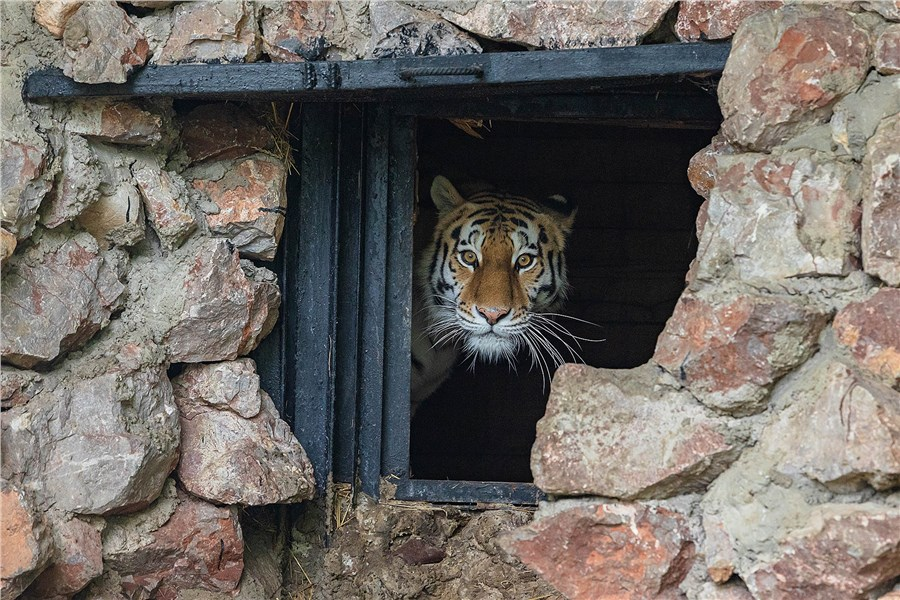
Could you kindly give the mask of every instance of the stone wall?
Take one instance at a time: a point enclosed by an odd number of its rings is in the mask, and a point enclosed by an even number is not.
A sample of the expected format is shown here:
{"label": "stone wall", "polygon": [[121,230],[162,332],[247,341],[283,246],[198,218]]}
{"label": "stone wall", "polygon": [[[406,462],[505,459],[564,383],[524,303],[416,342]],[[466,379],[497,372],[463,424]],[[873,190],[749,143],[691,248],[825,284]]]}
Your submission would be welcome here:
{"label": "stone wall", "polygon": [[299,502],[313,496],[312,467],[260,383],[250,353],[275,324],[281,299],[274,274],[263,265],[275,255],[281,232],[290,164],[284,106],[92,101],[26,104],[20,90],[29,69],[55,65],[80,82],[122,81],[145,64],[343,59],[480,52],[517,46],[543,50],[726,38],[738,31],[719,93],[725,119],[720,135],[689,166],[691,181],[707,201],[698,221],[700,248],[683,295],[650,364],[627,372],[566,365],[558,374],[532,457],[536,483],[559,499],[544,505],[531,525],[516,511],[469,516],[392,504],[374,508],[363,501],[331,551],[320,552],[311,587],[319,597],[551,597],[518,558],[570,598],[867,598],[886,592],[900,573],[900,393],[900,201],[900,28],[900,4],[871,0],[826,7],[775,2],[640,0],[621,2],[220,1],[216,2],[42,0],[0,3],[2,18],[2,357],[2,594],[11,598],[265,598],[278,595],[259,558],[272,550],[252,532],[253,506]]}

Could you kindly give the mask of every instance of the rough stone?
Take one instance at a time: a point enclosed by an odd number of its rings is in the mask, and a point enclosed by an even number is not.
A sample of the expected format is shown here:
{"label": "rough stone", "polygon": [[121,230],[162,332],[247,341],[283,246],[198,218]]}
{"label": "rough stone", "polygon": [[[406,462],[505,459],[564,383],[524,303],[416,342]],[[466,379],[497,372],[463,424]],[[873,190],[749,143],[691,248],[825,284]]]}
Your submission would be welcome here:
{"label": "rough stone", "polygon": [[684,515],[672,510],[640,504],[608,504],[591,501],[559,501],[550,506],[542,505],[534,522],[519,529],[501,541],[504,547],[572,600],[673,598],[677,596],[677,587],[691,567],[695,552]]}
{"label": "rough stone", "polygon": [[195,63],[237,63],[254,61],[259,53],[257,38],[258,30],[254,4],[245,0],[214,0],[207,2],[187,2],[178,4],[174,7],[172,32],[158,60],[158,64]]}
{"label": "rough stone", "polygon": [[219,213],[207,215],[206,219],[211,233],[227,237],[243,256],[267,260],[274,259],[284,223],[284,213],[287,204],[286,193],[286,182],[287,172],[281,160],[262,154],[256,154],[249,157],[226,163],[219,162],[194,168],[185,174],[195,189],[204,192],[219,209]]}
{"label": "rough stone", "polygon": [[747,2],[743,0],[682,0],[679,6],[679,10],[675,28],[675,32],[682,41],[714,40],[727,38],[733,35],[743,21],[753,15],[763,11],[776,9],[783,5],[782,0]]}
{"label": "rough stone", "polygon": [[67,131],[106,143],[140,146],[152,146],[162,140],[162,118],[158,115],[143,109],[131,102],[96,102],[80,103],[73,107],[66,124]]}
{"label": "rough stone", "polygon": [[867,300],[849,304],[836,314],[833,325],[837,341],[848,349],[860,367],[892,387],[900,389],[900,289],[881,288]]}
{"label": "rough stone", "polygon": [[537,438],[532,450],[531,465],[535,484],[547,493],[565,495],[594,495],[617,498],[662,498],[702,490],[736,458],[739,448],[723,419],[714,416],[687,393],[665,385],[659,380],[656,366],[648,365],[629,370],[596,369],[582,365],[563,365],[555,374],[546,413],[537,425]]}
{"label": "rough stone", "polygon": [[705,582],[697,593],[696,600],[754,600],[753,596],[746,587],[739,583],[730,583],[722,585],[709,582]]}
{"label": "rough stone", "polygon": [[149,510],[135,516],[111,518],[103,534],[103,557],[106,568],[119,573],[121,578],[121,591],[129,597],[145,597],[155,593],[162,584],[170,588],[194,588],[228,593],[237,587],[243,568],[243,541],[236,507],[220,507],[195,499],[180,491],[170,484],[162,496]]}
{"label": "rough stone", "polygon": [[735,35],[731,52],[725,67],[719,87],[719,99],[724,119],[721,130],[728,139],[738,145],[761,151],[769,150],[812,124],[825,121],[830,117],[833,104],[843,96],[856,90],[863,81],[869,66],[869,34],[855,22],[843,7],[791,5],[777,10],[760,13],[747,19]]}
{"label": "rough stone", "polygon": [[860,198],[859,168],[850,161],[828,160],[809,150],[796,150],[777,156],[756,154],[714,155],[716,175],[707,210],[707,224],[702,228],[695,268],[696,278],[702,281],[716,281],[728,276],[766,289],[774,283],[801,277],[829,275],[847,275],[858,267],[859,246]]}
{"label": "rough stone", "polygon": [[857,505],[830,504],[813,508],[805,526],[792,531],[782,542],[775,558],[758,566],[744,578],[755,597],[776,600],[789,600],[802,597],[826,600],[860,600],[870,596],[866,593],[900,576],[900,509],[866,503]]}
{"label": "rough stone", "polygon": [[742,293],[734,297],[714,298],[698,293],[683,294],[657,343],[654,360],[678,379],[706,405],[736,415],[752,414],[765,408],[768,390],[775,381],[811,356],[816,349],[818,335],[828,321],[828,312],[788,298],[755,296]]}
{"label": "rough stone", "polygon": [[498,2],[491,0],[479,0],[460,4],[445,3],[433,8],[445,19],[466,31],[492,40],[516,43],[536,48],[553,49],[638,45],[644,37],[655,30],[667,12],[676,3],[672,0],[642,0],[626,3],[611,1],[592,2],[539,0],[534,2]]}
{"label": "rough stone", "polygon": [[883,30],[877,40],[874,47],[874,65],[878,72],[885,75],[895,74],[900,73],[900,24],[892,24]]}
{"label": "rough stone", "polygon": [[[690,159],[687,172],[689,182],[698,195],[709,201],[710,191],[715,187],[718,175],[716,157],[723,155],[731,155],[736,153],[736,149],[728,143],[721,134],[717,134],[709,145],[699,151]],[[698,239],[702,228],[698,228]]]}
{"label": "rough stone", "polygon": [[44,570],[28,588],[23,596],[23,600],[40,600],[61,597],[69,597],[82,589],[103,572],[101,535],[98,527],[78,518],[60,518],[54,521],[52,526],[55,551],[55,555],[48,568]]}
{"label": "rough stone", "polygon": [[112,514],[138,510],[150,504],[159,494],[166,477],[174,468],[178,459],[179,423],[170,385],[163,366],[134,371],[123,367],[84,380],[73,376],[39,393],[26,404],[3,412],[3,477],[12,481],[21,481],[35,492],[42,505],[81,514]]}
{"label": "rough stone", "polygon": [[473,37],[457,29],[445,20],[438,18],[427,12],[416,9],[395,0],[374,0],[369,4],[369,8],[373,37],[370,54],[373,58],[395,58],[411,56],[446,55],[455,55],[481,53],[481,47]]}
{"label": "rough stone", "polygon": [[236,159],[262,151],[275,151],[275,140],[271,132],[262,124],[248,114],[247,110],[232,103],[218,103],[199,106],[188,113],[181,121],[182,130],[181,139],[186,152],[192,164],[212,160],[229,160]]}
{"label": "rough stone", "polygon": [[0,368],[0,407],[4,410],[26,404],[40,390],[42,380],[41,375],[33,371],[21,370],[3,364]]}
{"label": "rough stone", "polygon": [[370,32],[368,3],[340,0],[301,0],[293,2],[283,2],[279,0],[264,0],[257,3],[262,7],[262,29],[265,51],[273,62],[292,62],[331,59],[353,60],[366,55]]}
{"label": "rough stone", "polygon": [[186,490],[198,497],[221,504],[257,505],[296,502],[311,498],[315,490],[312,466],[287,424],[280,419],[273,403],[267,394],[259,388],[259,379],[252,359],[188,367],[174,382],[175,398],[180,410],[182,430],[182,455],[177,474]]}
{"label": "rough stone", "polygon": [[0,186],[3,190],[2,199],[2,225],[20,240],[30,236],[33,231],[41,203],[52,186],[52,175],[47,168],[49,148],[45,143],[41,147],[4,139],[0,147]]}
{"label": "rough stone", "polygon": [[882,77],[873,73],[858,91],[845,97],[836,104],[829,125],[831,129],[833,145],[850,155],[858,163],[866,156],[868,142],[883,119],[900,113],[900,76]]}
{"label": "rough stone", "polygon": [[143,198],[148,217],[164,245],[170,249],[178,248],[197,227],[194,216],[187,202],[189,188],[184,180],[178,175],[161,169],[151,160],[138,160],[132,167],[132,173]]}
{"label": "rough stone", "polygon": [[863,9],[874,11],[878,13],[886,19],[894,21],[900,21],[900,0],[865,0],[859,3]]}
{"label": "rough stone", "polygon": [[135,27],[128,15],[114,1],[96,0],[84,3],[68,21],[63,37],[66,54],[64,73],[80,83],[125,83],[133,69],[145,63],[149,53],[149,45],[146,39]]}
{"label": "rough stone", "polygon": [[[252,274],[246,275],[237,253],[230,250],[224,240],[206,239],[198,247],[189,249],[193,258],[187,273],[161,274],[183,282],[181,297],[174,301],[181,306],[173,325],[165,333],[164,339],[172,362],[205,362],[234,359],[253,350],[274,324],[280,303],[280,296],[274,274],[264,269],[243,265]],[[167,293],[162,289],[155,293]]]}
{"label": "rough stone", "polygon": [[4,597],[16,598],[45,567],[50,558],[50,548],[49,537],[46,527],[22,491],[4,482],[0,494],[0,532],[3,542],[0,546],[0,589]]}
{"label": "rough stone", "polygon": [[[766,430],[760,442],[769,452],[780,455],[779,470],[790,475],[802,474],[821,483],[838,492],[854,491],[867,484],[878,490],[887,490],[900,484],[900,393],[880,384],[861,377],[840,363],[830,362],[807,375],[807,380],[813,382],[812,389],[799,389],[792,394],[793,401]],[[814,434],[815,444],[809,441]]]}
{"label": "rough stone", "polygon": [[883,120],[869,141],[863,167],[862,236],[862,258],[866,272],[881,279],[890,285],[900,286],[900,113]]}
{"label": "rough stone", "polygon": [[77,217],[85,208],[98,200],[100,195],[99,188],[102,176],[98,159],[92,147],[83,137],[73,134],[65,134],[58,150],[58,158],[61,168],[60,176],[50,195],[41,207],[40,214],[41,221],[46,227],[54,228]]}
{"label": "rough stone", "polygon": [[446,556],[446,551],[432,545],[418,537],[413,537],[406,541],[401,546],[394,550],[394,553],[401,558],[408,565],[414,566],[419,565],[440,563]]}
{"label": "rough stone", "polygon": [[89,234],[80,234],[61,243],[56,239],[48,239],[11,260],[3,280],[2,352],[3,360],[16,366],[27,368],[46,365],[61,355],[81,346],[108,323],[112,312],[117,309],[124,289],[114,269],[99,253],[96,243]]}
{"label": "rough stone", "polygon": [[67,22],[71,17],[80,7],[84,2],[84,0],[36,0],[34,7],[34,18],[35,22],[44,27],[51,35],[57,39],[62,39]]}
{"label": "rough stone", "polygon": [[17,245],[17,241],[15,235],[0,227],[0,264],[5,265],[7,259],[14,254]]}

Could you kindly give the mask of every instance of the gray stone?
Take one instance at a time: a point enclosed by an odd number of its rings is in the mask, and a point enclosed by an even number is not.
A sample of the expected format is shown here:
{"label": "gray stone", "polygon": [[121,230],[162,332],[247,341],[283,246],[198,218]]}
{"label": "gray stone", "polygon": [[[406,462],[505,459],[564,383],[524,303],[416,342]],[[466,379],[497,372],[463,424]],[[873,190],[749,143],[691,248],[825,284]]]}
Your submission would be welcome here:
{"label": "gray stone", "polygon": [[81,519],[54,513],[51,523],[54,543],[53,558],[48,567],[39,575],[22,596],[23,600],[41,600],[70,597],[84,588],[103,572],[101,538],[100,529],[103,524],[93,524]]}
{"label": "gray stone", "polygon": [[900,24],[893,24],[883,29],[876,42],[874,49],[874,65],[877,71],[882,74],[887,75],[900,73]]}
{"label": "gray stone", "polygon": [[190,366],[174,382],[175,398],[180,410],[182,430],[182,454],[177,473],[186,490],[194,495],[219,504],[258,505],[301,501],[312,497],[315,490],[312,466],[287,424],[280,419],[272,401],[260,387],[253,360],[245,359],[232,362]]}
{"label": "gray stone", "polygon": [[845,97],[835,105],[830,123],[833,143],[850,155],[858,162],[863,160],[867,150],[867,144],[884,118],[900,113],[900,75],[889,77],[881,77],[873,73],[865,84],[855,93]]}
{"label": "gray stone", "polygon": [[149,43],[136,28],[126,13],[114,1],[94,0],[83,4],[67,22],[63,38],[66,54],[64,73],[80,83],[124,83],[134,68],[144,64],[149,53]]}
{"label": "gray stone", "polygon": [[41,207],[40,214],[41,221],[46,227],[54,228],[77,217],[85,208],[98,200],[100,195],[101,172],[99,162],[92,147],[83,137],[73,134],[64,134],[58,149],[58,157],[61,173],[50,195]]}
{"label": "gray stone", "polygon": [[162,140],[162,118],[158,115],[143,109],[131,102],[101,101],[95,100],[91,102],[81,102],[71,106],[66,123],[66,130],[97,141],[116,144],[139,146],[152,146]]}
{"label": "gray stone", "polygon": [[880,490],[887,490],[900,484],[900,393],[874,381],[867,380],[838,362],[825,363],[806,376],[812,385],[794,390],[791,403],[767,429],[760,441],[767,451],[780,456],[779,470],[790,475],[801,474],[818,481],[839,492],[853,491],[866,484]]}
{"label": "gray stone", "polygon": [[773,283],[801,277],[829,275],[846,275],[858,267],[859,245],[858,221],[861,191],[859,168],[850,161],[829,160],[810,150],[797,150],[775,156],[751,153],[715,156],[716,183],[710,194],[706,225],[702,230],[694,274],[701,281],[716,281],[727,276],[761,287],[770,287]]}
{"label": "gray stone", "polygon": [[213,0],[206,2],[186,2],[176,5],[173,12],[173,24],[172,31],[158,60],[157,64],[196,63],[220,63],[253,62],[259,54],[256,12],[254,4],[245,0]]}
{"label": "gray stone", "polygon": [[369,9],[373,36],[370,53],[373,58],[394,58],[410,56],[453,55],[480,53],[481,47],[474,38],[458,29],[443,19],[413,8],[395,0],[373,0],[369,5]]}
{"label": "gray stone", "polygon": [[864,0],[860,2],[861,7],[867,10],[873,11],[878,13],[886,19],[894,21],[900,21],[900,0]]}
{"label": "gray stone", "polygon": [[593,495],[617,498],[663,498],[702,490],[738,456],[740,444],[723,419],[713,415],[686,392],[674,389],[661,381],[655,366],[644,366],[629,370],[594,369],[583,365],[564,365],[555,374],[546,413],[538,423],[531,463],[535,484],[547,493],[565,495]]}
{"label": "gray stone", "polygon": [[826,121],[830,117],[833,104],[842,97],[856,90],[863,81],[869,67],[869,34],[840,6],[790,5],[774,11],[760,13],[747,19],[735,35],[732,48],[718,90],[723,116],[722,132],[734,144],[765,152],[813,124]]}
{"label": "gray stone", "polygon": [[219,162],[202,165],[189,170],[185,175],[195,189],[205,193],[218,208],[218,213],[206,215],[207,224],[211,233],[228,238],[244,257],[273,261],[284,224],[284,213],[287,203],[286,185],[287,173],[283,161],[263,154],[255,154],[249,157],[228,162]]}
{"label": "gray stone", "polygon": [[2,352],[4,361],[25,368],[46,365],[61,355],[81,346],[108,323],[112,312],[118,308],[124,288],[115,271],[99,252],[95,241],[89,234],[81,234],[61,242],[48,234],[38,245],[11,260],[3,280]]}
{"label": "gray stone", "polygon": [[862,253],[863,265],[867,273],[878,277],[892,286],[900,286],[900,149],[900,113],[883,120],[869,140],[863,166],[862,237]]}
{"label": "gray stone", "polygon": [[645,36],[654,31],[670,8],[675,4],[674,0],[638,0],[626,3],[610,0],[587,2],[566,0],[550,2],[524,2],[485,0],[469,0],[461,2],[412,3],[437,13],[445,19],[466,31],[493,40],[516,43],[536,48],[553,49],[638,45]]}
{"label": "gray stone", "polygon": [[352,0],[327,0],[284,2],[280,0],[257,0],[262,16],[261,20],[263,44],[266,53],[273,62],[292,62],[328,59],[352,60],[366,56],[371,34],[369,19],[369,3]]}
{"label": "gray stone", "polygon": [[134,183],[130,167],[132,159],[115,148],[96,143],[93,147],[94,154],[98,161],[100,173],[99,199],[82,210],[77,219],[78,224],[94,236],[100,246],[105,249],[115,246],[131,246],[143,240],[145,236],[146,222],[140,193]]}
{"label": "gray stone", "polygon": [[147,215],[164,245],[170,249],[178,248],[197,227],[196,221],[187,201],[189,197],[187,184],[179,175],[161,169],[153,160],[139,159],[132,167],[132,174],[144,200]]}
{"label": "gray stone", "polygon": [[0,406],[4,410],[25,404],[39,392],[42,386],[42,379],[40,374],[33,371],[21,370],[3,364],[0,368]]}
{"label": "gray stone", "polygon": [[[173,362],[205,362],[234,359],[253,350],[274,324],[280,303],[280,296],[274,274],[264,269],[241,263],[238,254],[230,250],[224,240],[206,239],[185,250],[184,262],[178,262],[172,271],[164,270],[156,275],[161,278],[157,285],[148,284],[149,296],[144,300],[153,311],[171,307],[171,315],[166,315],[167,325],[162,338]],[[173,290],[166,286],[169,281],[178,281],[178,290]]]}
{"label": "gray stone", "polygon": [[48,166],[49,147],[45,142],[39,146],[4,139],[0,147],[0,186],[3,190],[1,205],[2,215],[2,225],[21,241],[31,235],[38,216],[38,210],[45,196],[52,188],[52,173]]}

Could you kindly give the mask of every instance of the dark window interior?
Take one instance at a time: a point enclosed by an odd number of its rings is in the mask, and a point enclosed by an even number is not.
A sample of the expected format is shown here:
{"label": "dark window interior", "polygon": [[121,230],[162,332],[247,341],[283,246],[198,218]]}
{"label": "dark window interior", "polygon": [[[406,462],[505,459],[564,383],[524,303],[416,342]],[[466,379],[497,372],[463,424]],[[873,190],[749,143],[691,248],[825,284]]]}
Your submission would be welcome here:
{"label": "dark window interior", "polygon": [[[685,173],[690,157],[710,141],[715,130],[616,126],[602,123],[511,121],[486,122],[480,140],[443,119],[420,119],[418,125],[418,214],[415,233],[416,249],[430,239],[436,214],[428,193],[433,177],[443,173],[462,191],[473,182],[488,182],[503,190],[532,197],[561,194],[576,201],[579,211],[567,252],[571,293],[563,313],[598,324],[593,326],[566,319],[558,320],[575,335],[603,342],[583,342],[579,351],[585,363],[596,367],[625,369],[645,363],[652,355],[655,343],[684,286],[684,276],[696,251],[695,220],[702,199],[691,189]],[[549,387],[527,357],[522,356],[515,374],[505,365],[460,365],[446,383],[418,409],[411,426],[411,469],[413,478],[521,482],[532,482],[529,460],[537,420],[544,414]]]}

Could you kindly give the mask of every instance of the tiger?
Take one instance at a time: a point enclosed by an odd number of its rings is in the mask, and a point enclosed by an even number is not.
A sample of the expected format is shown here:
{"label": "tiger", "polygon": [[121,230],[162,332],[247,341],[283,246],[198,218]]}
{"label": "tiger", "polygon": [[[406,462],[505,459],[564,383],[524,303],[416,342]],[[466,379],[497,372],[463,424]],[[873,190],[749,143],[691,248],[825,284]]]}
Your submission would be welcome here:
{"label": "tiger", "polygon": [[510,362],[520,349],[525,348],[531,353],[533,363],[550,372],[539,352],[555,353],[548,339],[556,336],[554,330],[540,314],[559,310],[569,290],[565,251],[577,210],[565,197],[557,194],[539,202],[521,196],[482,190],[464,198],[447,177],[437,175],[430,188],[431,198],[438,210],[438,219],[431,241],[416,262],[413,302],[411,353],[411,399],[413,411],[445,381],[460,357],[495,362],[504,359]]}

